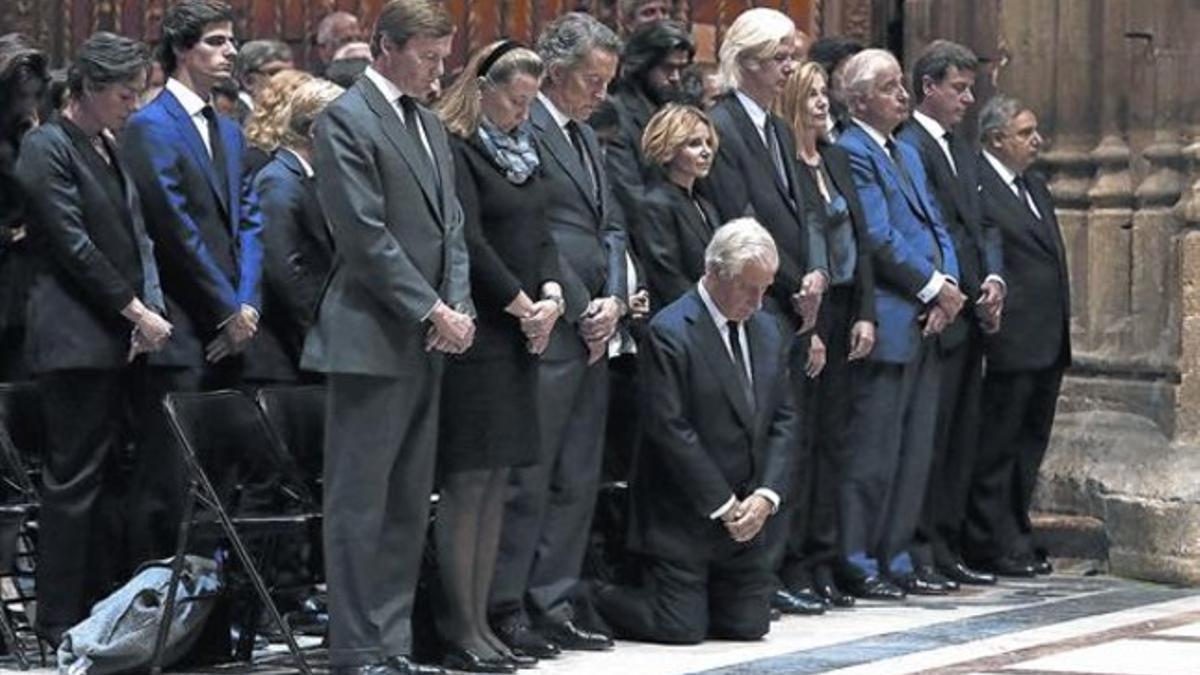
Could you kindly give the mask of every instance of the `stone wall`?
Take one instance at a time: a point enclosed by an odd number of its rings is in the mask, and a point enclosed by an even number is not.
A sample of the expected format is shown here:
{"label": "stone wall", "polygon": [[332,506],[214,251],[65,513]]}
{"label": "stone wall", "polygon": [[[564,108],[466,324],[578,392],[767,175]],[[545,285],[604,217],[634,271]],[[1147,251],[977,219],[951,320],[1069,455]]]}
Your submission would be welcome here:
{"label": "stone wall", "polygon": [[1111,570],[1121,575],[1200,584],[1200,42],[1200,3],[1190,0],[906,0],[905,5],[905,53],[913,54],[932,38],[945,37],[965,43],[991,62],[978,92],[984,98],[997,88],[1025,100],[1037,113],[1049,144],[1042,167],[1049,175],[1069,258],[1073,308],[1071,331],[1077,359],[1064,386],[1052,446],[1045,463],[1038,497],[1040,509],[1100,518],[1107,529]]}

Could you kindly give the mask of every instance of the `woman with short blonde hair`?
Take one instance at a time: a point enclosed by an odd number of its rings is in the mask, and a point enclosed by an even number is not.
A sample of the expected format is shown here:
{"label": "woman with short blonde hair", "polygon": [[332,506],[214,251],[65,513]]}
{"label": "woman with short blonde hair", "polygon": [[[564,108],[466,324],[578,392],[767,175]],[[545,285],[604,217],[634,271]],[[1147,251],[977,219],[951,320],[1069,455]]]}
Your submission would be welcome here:
{"label": "woman with short blonde hair", "polygon": [[254,108],[246,122],[245,136],[251,146],[246,158],[248,168],[246,175],[251,176],[269,161],[273,152],[280,144],[280,140],[285,131],[287,107],[290,100],[297,87],[306,82],[312,80],[314,76],[302,71],[293,69],[285,69],[271,76],[254,100]]}
{"label": "woman with short blonde hair", "polygon": [[645,160],[650,165],[663,167],[671,163],[697,126],[702,126],[708,129],[711,140],[711,152],[716,153],[719,142],[712,122],[706,113],[694,106],[678,104],[667,104],[655,115],[647,125],[642,137],[642,149]]}

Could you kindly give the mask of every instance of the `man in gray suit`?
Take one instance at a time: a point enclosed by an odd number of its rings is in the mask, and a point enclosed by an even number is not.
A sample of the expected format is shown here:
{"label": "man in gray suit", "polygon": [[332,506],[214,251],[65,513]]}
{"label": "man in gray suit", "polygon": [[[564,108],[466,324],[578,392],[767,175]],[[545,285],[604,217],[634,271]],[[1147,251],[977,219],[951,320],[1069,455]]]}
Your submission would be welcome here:
{"label": "man in gray suit", "polygon": [[514,471],[489,608],[498,635],[513,648],[538,657],[554,656],[558,648],[603,650],[612,646],[609,637],[576,626],[571,600],[575,598],[600,477],[608,396],[607,344],[626,308],[625,233],[605,173],[596,134],[585,122],[606,96],[606,87],[615,75],[621,43],[612,31],[584,13],[567,13],[546,27],[536,47],[546,66],[546,76],[528,123],[539,147],[548,195],[547,219],[560,253],[565,305],[564,320],[558,323],[541,358],[539,403],[541,456],[537,465]]}
{"label": "man in gray suit", "polygon": [[335,673],[418,673],[441,672],[410,661],[412,604],[420,564],[434,474],[443,353],[462,353],[474,338],[462,211],[454,193],[453,164],[445,130],[437,117],[417,102],[429,94],[451,49],[453,25],[445,10],[430,0],[390,0],[381,11],[371,43],[374,61],[355,85],[331,105],[316,127],[315,159],[318,197],[333,230],[336,252],[332,275],[304,349],[303,367],[329,373],[325,463],[324,542],[328,590],[330,659]]}

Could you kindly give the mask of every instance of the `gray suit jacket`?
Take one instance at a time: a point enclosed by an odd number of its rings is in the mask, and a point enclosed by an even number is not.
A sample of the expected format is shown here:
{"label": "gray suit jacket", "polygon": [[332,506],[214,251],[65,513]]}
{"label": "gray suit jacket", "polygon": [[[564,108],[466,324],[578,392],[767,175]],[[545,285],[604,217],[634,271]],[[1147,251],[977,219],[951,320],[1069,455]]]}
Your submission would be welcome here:
{"label": "gray suit jacket", "polygon": [[604,159],[593,130],[586,123],[579,123],[581,134],[595,167],[595,174],[600,183],[598,202],[591,188],[591,181],[578,153],[559,127],[551,114],[539,99],[533,104],[527,126],[537,140],[548,197],[547,221],[560,254],[561,282],[566,302],[565,320],[557,324],[543,359],[567,359],[586,355],[586,347],[577,332],[578,321],[590,300],[599,297],[614,296],[626,301],[625,233],[623,222],[604,169]]}
{"label": "gray suit jacket", "polygon": [[337,255],[313,326],[307,337],[302,363],[305,369],[335,373],[351,373],[398,377],[414,372],[430,357],[423,344],[427,329],[426,317],[439,300],[470,312],[468,257],[463,233],[463,214],[454,190],[454,167],[446,132],[436,115],[422,108],[419,114],[434,156],[435,171],[431,171],[424,149],[414,144],[391,104],[371,81],[361,78],[347,92],[329,106],[316,125],[315,164],[318,198],[332,229]]}

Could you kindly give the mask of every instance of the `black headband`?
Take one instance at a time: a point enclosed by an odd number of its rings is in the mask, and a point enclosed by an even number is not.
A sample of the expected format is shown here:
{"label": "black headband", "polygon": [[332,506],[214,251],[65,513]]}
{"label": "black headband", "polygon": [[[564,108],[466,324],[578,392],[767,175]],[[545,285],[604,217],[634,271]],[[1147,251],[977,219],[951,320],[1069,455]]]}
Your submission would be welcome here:
{"label": "black headband", "polygon": [[477,70],[477,77],[484,77],[494,65],[506,54],[514,50],[522,47],[521,43],[511,40],[506,40],[493,50],[480,64]]}

